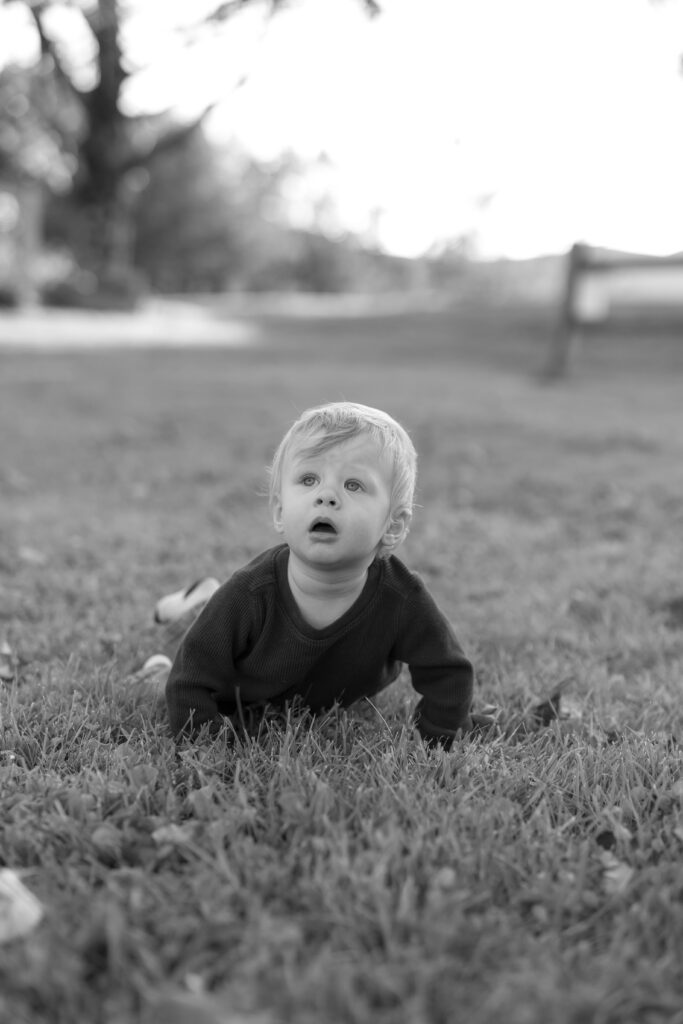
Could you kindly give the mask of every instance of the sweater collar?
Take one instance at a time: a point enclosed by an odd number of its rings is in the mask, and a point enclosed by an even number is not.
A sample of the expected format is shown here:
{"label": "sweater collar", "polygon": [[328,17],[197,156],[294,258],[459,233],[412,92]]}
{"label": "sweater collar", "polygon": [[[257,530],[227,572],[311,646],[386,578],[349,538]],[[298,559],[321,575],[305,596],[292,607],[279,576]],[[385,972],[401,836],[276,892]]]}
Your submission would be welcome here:
{"label": "sweater collar", "polygon": [[289,555],[289,548],[287,543],[274,548],[274,560],[275,580],[280,603],[299,632],[310,637],[320,638],[335,634],[357,619],[366,609],[376,596],[383,574],[383,560],[376,556],[368,569],[368,575],[362,591],[356,600],[343,615],[329,625],[321,629],[314,628],[304,619],[294,599],[289,585],[287,572]]}

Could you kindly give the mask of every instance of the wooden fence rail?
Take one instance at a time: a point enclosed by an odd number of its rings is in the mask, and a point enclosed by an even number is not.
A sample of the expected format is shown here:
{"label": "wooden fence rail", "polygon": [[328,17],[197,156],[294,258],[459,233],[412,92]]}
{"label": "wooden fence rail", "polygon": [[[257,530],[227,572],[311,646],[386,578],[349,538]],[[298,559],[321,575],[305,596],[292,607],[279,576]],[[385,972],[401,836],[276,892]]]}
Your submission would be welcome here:
{"label": "wooden fence rail", "polygon": [[[589,320],[580,305],[579,295],[586,278],[593,275],[611,275],[631,270],[661,271],[665,269],[683,268],[683,253],[662,257],[624,253],[607,254],[600,250],[596,250],[583,243],[576,243],[568,253],[564,289],[557,328],[551,342],[549,356],[546,370],[549,377],[560,377],[567,373],[572,352],[576,347],[582,329]],[[683,298],[683,274],[680,294]]]}

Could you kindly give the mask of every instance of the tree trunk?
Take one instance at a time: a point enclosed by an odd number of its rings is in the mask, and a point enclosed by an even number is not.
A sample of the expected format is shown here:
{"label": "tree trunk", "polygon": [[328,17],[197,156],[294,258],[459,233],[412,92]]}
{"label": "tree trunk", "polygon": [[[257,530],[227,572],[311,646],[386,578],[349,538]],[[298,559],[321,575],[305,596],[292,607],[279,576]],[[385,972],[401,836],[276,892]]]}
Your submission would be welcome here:
{"label": "tree trunk", "polygon": [[16,254],[14,274],[16,299],[20,306],[35,306],[39,299],[39,292],[37,276],[37,262],[41,251],[44,196],[43,186],[37,182],[25,178],[18,183],[19,215],[15,231],[16,243]]}

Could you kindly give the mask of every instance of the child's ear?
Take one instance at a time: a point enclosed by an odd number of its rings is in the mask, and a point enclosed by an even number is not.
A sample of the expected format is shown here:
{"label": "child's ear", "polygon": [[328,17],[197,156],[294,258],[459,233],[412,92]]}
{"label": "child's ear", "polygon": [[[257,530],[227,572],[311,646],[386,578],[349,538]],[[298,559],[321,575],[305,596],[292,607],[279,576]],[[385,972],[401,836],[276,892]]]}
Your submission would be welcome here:
{"label": "child's ear", "polygon": [[282,519],[282,503],[278,500],[272,504],[272,511],[273,525],[277,533],[284,533],[284,525]]}
{"label": "child's ear", "polygon": [[397,515],[393,516],[386,528],[382,540],[383,546],[387,549],[392,549],[398,546],[404,539],[408,531],[411,515],[409,511],[403,511]]}

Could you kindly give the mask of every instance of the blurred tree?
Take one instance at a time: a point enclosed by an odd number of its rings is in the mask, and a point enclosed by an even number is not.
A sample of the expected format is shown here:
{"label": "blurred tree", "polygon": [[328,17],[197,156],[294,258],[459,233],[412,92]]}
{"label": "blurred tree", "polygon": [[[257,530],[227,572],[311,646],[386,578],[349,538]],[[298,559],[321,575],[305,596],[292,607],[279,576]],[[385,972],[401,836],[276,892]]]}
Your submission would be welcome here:
{"label": "blurred tree", "polygon": [[68,187],[72,170],[68,157],[63,151],[63,139],[75,130],[76,110],[58,103],[51,87],[50,66],[43,63],[31,71],[11,65],[0,70],[0,107],[2,114],[0,121],[0,173],[17,178],[27,177],[57,189]]}
{"label": "blurred tree", "polygon": [[[136,117],[125,114],[121,105],[122,88],[130,72],[122,42],[126,18],[133,5],[122,0],[0,0],[0,5],[22,5],[29,14],[37,34],[43,66],[49,66],[56,94],[70,105],[76,104],[80,122],[78,132],[62,137],[62,150],[73,157],[75,168],[71,196],[70,243],[79,262],[95,273],[100,289],[121,295],[136,290],[130,274],[132,242],[131,223],[137,195],[146,181],[149,162],[163,152],[174,150],[196,131],[214,104],[208,105],[193,122],[180,125],[167,115]],[[200,24],[211,29],[259,0],[224,0],[203,16]],[[80,28],[87,31],[87,42],[80,32],[60,31],[53,16],[58,11],[80,17]],[[372,16],[380,12],[377,0],[358,0]],[[286,5],[286,0],[267,0],[266,5],[271,15]],[[83,62],[91,64],[89,82],[84,85]]]}
{"label": "blurred tree", "polygon": [[[173,150],[157,153],[149,162],[149,182],[140,199],[136,217],[135,261],[155,289],[168,292],[213,291],[242,287],[259,250],[268,248],[269,218],[278,202],[280,181],[288,172],[286,159],[264,167],[233,149],[220,150],[208,143],[200,130]],[[167,213],[171,207],[174,213],[171,219]]]}
{"label": "blurred tree", "polygon": [[72,168],[62,148],[62,141],[74,129],[76,112],[73,106],[58,104],[51,84],[51,66],[44,61],[32,70],[11,66],[0,70],[0,197],[6,210],[13,210],[12,216],[0,228],[1,257],[0,280],[1,301],[8,303],[30,303],[37,297],[36,266],[39,256],[43,207],[45,192],[69,188]]}
{"label": "blurred tree", "polygon": [[[217,150],[199,132],[173,151],[160,153],[149,163],[150,179],[137,207],[135,261],[156,291],[175,292],[242,290],[279,290],[338,291],[351,283],[351,252],[318,234],[294,229],[287,222],[285,197],[287,180],[301,174],[300,160],[291,153],[269,163],[259,163],[233,146]],[[174,210],[172,219],[167,215],[170,207]]]}
{"label": "blurred tree", "polygon": [[150,178],[137,206],[135,261],[156,291],[173,293],[243,291],[291,291],[322,292],[403,290],[415,285],[412,263],[366,248],[356,238],[338,233],[330,237],[317,227],[307,230],[292,226],[288,206],[292,183],[302,176],[301,159],[288,153],[271,162],[261,164],[233,145],[219,149],[207,142],[200,130],[171,152],[160,152],[149,164]]}

